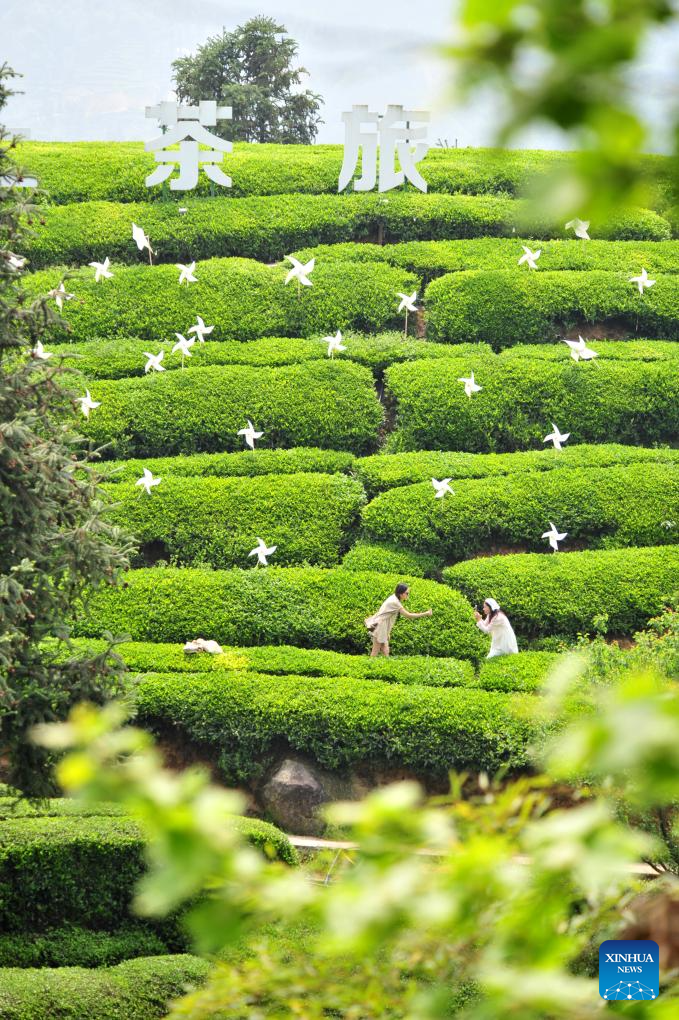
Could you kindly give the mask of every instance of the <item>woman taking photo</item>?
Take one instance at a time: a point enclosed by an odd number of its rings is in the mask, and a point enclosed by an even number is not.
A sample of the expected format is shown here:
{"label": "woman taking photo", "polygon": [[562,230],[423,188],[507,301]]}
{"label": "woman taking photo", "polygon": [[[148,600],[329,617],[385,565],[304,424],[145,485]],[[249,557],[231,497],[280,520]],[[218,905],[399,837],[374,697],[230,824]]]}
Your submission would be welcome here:
{"label": "woman taking photo", "polygon": [[408,599],[410,593],[408,585],[400,582],[396,587],[395,592],[386,599],[378,610],[373,616],[366,618],[365,623],[372,636],[373,645],[370,653],[371,657],[377,657],[380,653],[386,656],[390,655],[389,640],[391,631],[396,620],[399,615],[411,620],[432,616],[432,609],[417,613],[409,613],[402,604]]}
{"label": "woman taking photo", "polygon": [[488,598],[483,605],[484,616],[475,609],[474,613],[478,628],[491,636],[491,646],[487,658],[518,653],[518,646],[513,629],[507,617],[502,611],[496,600],[492,598]]}

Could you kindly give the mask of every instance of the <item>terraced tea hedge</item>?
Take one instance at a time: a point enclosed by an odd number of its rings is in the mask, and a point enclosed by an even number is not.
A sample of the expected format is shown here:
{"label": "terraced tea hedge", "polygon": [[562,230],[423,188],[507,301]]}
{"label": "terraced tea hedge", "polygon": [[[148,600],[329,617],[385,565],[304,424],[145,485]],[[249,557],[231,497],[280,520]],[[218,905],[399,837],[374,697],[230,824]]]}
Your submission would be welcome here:
{"label": "terraced tea hedge", "polygon": [[491,594],[505,608],[519,635],[531,638],[558,634],[572,639],[579,633],[593,633],[595,619],[605,615],[607,634],[631,634],[645,626],[650,618],[658,614],[677,587],[679,564],[679,545],[653,548],[571,552],[485,557],[460,563],[444,569],[444,580],[478,605]]}
{"label": "terraced tea hedge", "polygon": [[[183,646],[146,642],[126,642],[116,646],[116,650],[132,672],[154,672],[205,673],[235,671],[314,677],[325,676],[379,680],[404,684],[421,684],[429,686],[476,686],[475,675],[471,662],[465,660],[416,656],[397,656],[375,658],[288,646],[226,647],[220,655],[184,654]],[[90,639],[76,639],[73,644],[77,650],[92,649],[102,652],[105,647],[103,642]],[[2,813],[2,803],[0,799],[0,817]]]}
{"label": "terraced tea hedge", "polygon": [[388,543],[359,541],[352,546],[342,559],[342,565],[345,570],[360,571],[370,570],[380,572],[400,573],[410,577],[435,577],[441,565],[440,558]]}
{"label": "terraced tea hedge", "polygon": [[171,1001],[183,995],[190,986],[200,985],[206,980],[211,966],[207,961],[188,955],[161,956],[126,961],[113,968],[90,969],[75,967],[28,969],[12,968],[0,969],[0,1014],[4,1020],[79,1020],[86,1016],[89,1020],[155,1020],[166,1015]]}
{"label": "terraced tea hedge", "polygon": [[81,422],[81,431],[97,444],[110,444],[104,456],[154,456],[244,449],[244,438],[237,434],[249,418],[263,435],[260,444],[264,447],[292,447],[313,444],[318,447],[362,453],[373,451],[383,415],[369,370],[351,363],[327,362],[270,369],[237,366],[159,374],[139,379],[94,382],[90,388],[93,399],[102,404]]}
{"label": "terraced tea hedge", "polygon": [[[571,431],[573,443],[612,442],[646,445],[675,442],[679,431],[679,362],[672,360],[657,363],[600,361],[574,364],[565,348],[562,362],[475,358],[415,362],[409,365],[394,365],[386,371],[386,383],[396,406],[397,436],[391,438],[390,450],[442,449],[484,453],[516,450],[528,447],[541,447],[553,421],[564,431]],[[458,377],[467,377],[472,369],[482,391],[467,399]]]}
{"label": "terraced tea hedge", "polygon": [[[304,336],[334,334],[335,330],[356,329],[371,332],[402,325],[397,291],[410,292],[417,287],[417,278],[392,267],[336,264],[320,265],[313,271],[313,286],[302,288],[299,295],[294,281],[285,286],[286,268],[263,265],[245,258],[215,258],[198,264],[195,271],[197,283],[179,286],[179,271],[172,265],[115,267],[114,278],[95,284],[92,269],[83,269],[65,280],[66,289],[76,297],[63,303],[63,319],[68,326],[51,325],[50,332],[55,340],[90,341],[97,338],[136,337],[154,345],[148,349],[158,352],[160,342],[175,338],[175,332],[186,334],[198,315],[215,330],[209,335],[212,341],[234,340],[245,341],[268,336]],[[34,297],[43,296],[60,283],[66,270],[62,267],[24,276],[26,293]]]}
{"label": "terraced tea hedge", "polygon": [[32,968],[43,967],[94,967],[112,966],[133,958],[154,956],[169,953],[169,948],[150,926],[137,923],[126,925],[112,932],[102,931],[93,931],[77,926],[68,926],[38,933],[18,934],[0,934],[0,967]]}
{"label": "terraced tea hedge", "polygon": [[483,661],[480,666],[476,684],[483,689],[496,691],[537,693],[542,689],[549,675],[561,657],[556,654],[543,651],[523,651],[516,655],[498,656]]}
{"label": "terraced tea hedge", "polygon": [[143,725],[212,748],[227,782],[242,781],[261,775],[275,754],[285,747],[309,754],[322,766],[337,770],[363,761],[424,770],[440,774],[454,768],[495,771],[500,767],[519,768],[529,763],[528,746],[539,730],[531,703],[522,696],[461,689],[435,689],[352,679],[318,678],[312,688],[305,678],[249,674],[228,676],[167,673],[143,676],[137,688],[137,706]]}
{"label": "terraced tea hedge", "polygon": [[501,548],[550,551],[541,535],[553,520],[568,535],[565,545],[584,543],[589,547],[654,546],[679,541],[679,471],[676,464],[646,463],[596,469],[562,469],[536,474],[529,472],[475,480],[461,480],[454,487],[454,493],[437,500],[431,481],[399,487],[380,494],[364,508],[362,519],[368,538],[397,544],[451,560],[458,560]]}
{"label": "terraced tea hedge", "polygon": [[544,343],[554,339],[567,328],[576,324],[579,331],[586,336],[588,324],[613,324],[631,334],[671,339],[679,339],[679,324],[676,313],[679,302],[679,276],[657,273],[656,284],[641,295],[624,273],[598,271],[559,273],[521,271],[521,266],[505,271],[473,271],[448,274],[433,281],[426,289],[427,335],[430,340],[451,343],[478,340],[491,344],[497,350],[521,343]]}
{"label": "terraced tea hedge", "polygon": [[289,475],[301,473],[346,474],[352,470],[356,458],[351,453],[333,450],[322,450],[311,446],[288,449],[258,449],[231,453],[198,454],[182,456],[122,460],[105,462],[99,465],[108,482],[114,483],[136,481],[141,475],[144,467],[149,468],[155,476],[228,478],[233,477],[258,477],[264,475]]}
{"label": "terraced tea hedge", "polygon": [[[289,644],[363,654],[371,645],[364,621],[403,580],[402,575],[351,572],[339,569],[269,567],[257,570],[210,571],[166,568],[133,571],[128,574],[124,587],[93,592],[87,601],[87,613],[76,622],[75,636],[98,637],[107,629],[139,641],[183,642],[196,636],[211,637],[223,645]],[[433,581],[415,579],[408,608],[414,612],[433,607],[434,618],[397,622],[392,637],[392,648],[395,654],[423,654],[461,658],[476,658],[482,648],[481,634],[475,626],[471,608],[462,596]]]}
{"label": "terraced tea hedge", "polygon": [[[596,340],[589,342],[600,358],[607,360],[628,361],[660,361],[675,360],[679,355],[679,343],[654,339],[638,340]],[[497,356],[503,361],[529,360],[534,361],[563,361],[565,348],[563,341],[551,344],[537,344],[519,345],[501,350]],[[447,350],[456,351],[461,345],[451,345]],[[487,345],[481,345],[484,350]],[[468,347],[473,345],[463,345]]]}
{"label": "terraced tea hedge", "polygon": [[666,447],[656,449],[608,443],[569,445],[556,452],[550,444],[543,449],[503,454],[476,454],[460,452],[422,451],[398,454],[378,454],[354,460],[353,471],[371,495],[399,486],[409,485],[435,478],[470,479],[498,477],[519,473],[581,468],[600,469],[616,466],[640,464],[659,464],[679,466],[679,450]]}

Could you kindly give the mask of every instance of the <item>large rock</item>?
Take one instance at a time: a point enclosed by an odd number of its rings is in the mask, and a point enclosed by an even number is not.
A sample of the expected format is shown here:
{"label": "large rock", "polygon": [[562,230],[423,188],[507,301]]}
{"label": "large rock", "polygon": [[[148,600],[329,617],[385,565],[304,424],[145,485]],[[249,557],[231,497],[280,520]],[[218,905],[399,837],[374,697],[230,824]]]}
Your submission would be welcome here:
{"label": "large rock", "polygon": [[277,767],[264,785],[260,793],[261,804],[277,825],[290,834],[303,835],[318,835],[323,829],[323,823],[317,813],[319,807],[330,799],[319,776],[314,768],[301,760],[286,758]]}

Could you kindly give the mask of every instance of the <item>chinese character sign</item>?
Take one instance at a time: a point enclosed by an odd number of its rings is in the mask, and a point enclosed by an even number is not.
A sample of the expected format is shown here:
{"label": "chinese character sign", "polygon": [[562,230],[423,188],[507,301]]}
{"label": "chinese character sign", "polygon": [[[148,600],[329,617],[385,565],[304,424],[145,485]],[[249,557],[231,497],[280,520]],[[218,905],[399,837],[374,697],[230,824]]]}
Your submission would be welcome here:
{"label": "chinese character sign", "polygon": [[[210,180],[225,187],[231,187],[232,179],[223,172],[217,164],[222,162],[224,152],[232,152],[232,144],[205,129],[215,126],[218,119],[231,119],[232,107],[217,107],[216,101],[201,101],[195,108],[165,101],[154,107],[146,107],[146,118],[156,118],[167,129],[166,133],[146,143],[145,149],[155,153],[155,160],[160,164],[145,180],[147,188],[162,183],[171,176],[177,165],[179,170],[178,176],[170,181],[170,190],[190,190],[196,187],[201,165]],[[170,146],[179,143],[179,150],[168,150]],[[200,143],[211,147],[207,149],[199,149]]]}
{"label": "chinese character sign", "polygon": [[[427,154],[430,145],[425,141],[429,112],[404,110],[401,105],[389,105],[384,116],[369,112],[367,105],[354,105],[351,111],[343,113],[342,118],[345,125],[344,159],[339,178],[338,192],[343,191],[350,182],[361,157],[361,176],[354,184],[354,191],[371,191],[375,186],[378,174],[377,167],[379,147],[379,191],[384,192],[401,185],[406,179],[423,192],[427,192],[427,184],[415,165]],[[394,169],[397,156],[400,169]]]}

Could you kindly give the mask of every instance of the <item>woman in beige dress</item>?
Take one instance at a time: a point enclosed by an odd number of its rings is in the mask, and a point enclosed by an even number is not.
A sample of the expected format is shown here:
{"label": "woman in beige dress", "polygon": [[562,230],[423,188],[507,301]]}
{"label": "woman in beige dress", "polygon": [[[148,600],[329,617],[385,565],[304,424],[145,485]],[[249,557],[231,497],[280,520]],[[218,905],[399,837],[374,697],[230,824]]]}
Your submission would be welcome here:
{"label": "woman in beige dress", "polygon": [[410,593],[408,585],[400,582],[396,587],[395,592],[386,599],[378,610],[373,616],[366,618],[365,625],[371,632],[373,644],[372,643],[371,657],[377,657],[380,653],[386,656],[390,655],[389,640],[391,631],[396,620],[399,615],[411,620],[432,616],[432,609],[417,613],[410,613],[405,609],[403,604],[408,598]]}

